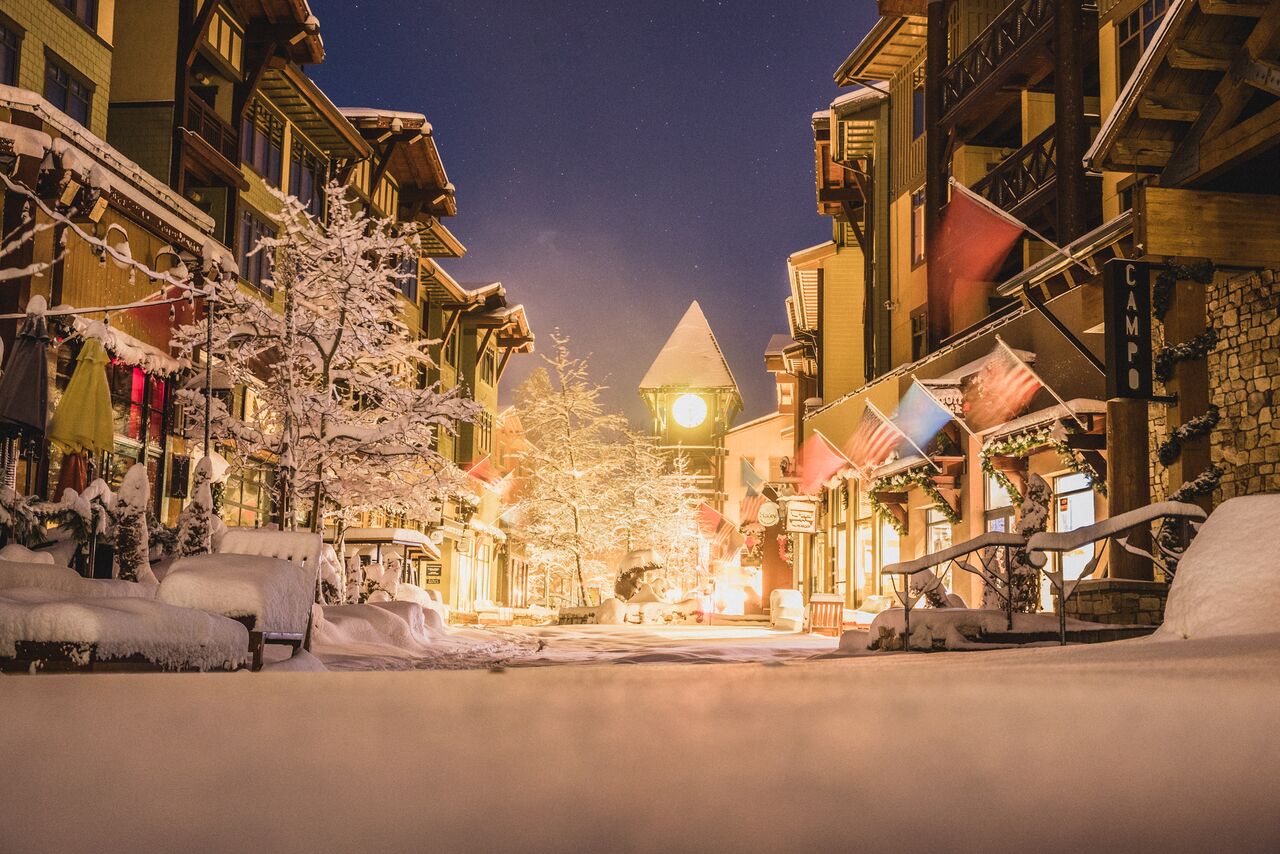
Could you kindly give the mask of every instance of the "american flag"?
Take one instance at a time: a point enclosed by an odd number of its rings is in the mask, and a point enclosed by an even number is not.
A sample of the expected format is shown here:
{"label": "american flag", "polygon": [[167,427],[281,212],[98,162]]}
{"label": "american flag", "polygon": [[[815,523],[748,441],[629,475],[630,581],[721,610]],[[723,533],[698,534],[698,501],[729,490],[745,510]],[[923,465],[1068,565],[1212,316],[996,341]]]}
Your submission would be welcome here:
{"label": "american flag", "polygon": [[700,529],[712,542],[712,559],[727,560],[740,550],[744,542],[736,527],[730,521],[708,504],[704,502],[700,507],[698,513],[698,521]]}
{"label": "american flag", "polygon": [[470,464],[465,470],[466,474],[480,483],[489,491],[500,494],[504,492],[509,485],[509,477],[502,474],[492,462],[490,456],[486,456]]}
{"label": "american flag", "polygon": [[741,479],[745,487],[745,494],[739,505],[739,523],[745,525],[756,522],[760,508],[766,500],[763,491],[765,480],[755,469],[751,462],[745,456],[741,461]]}
{"label": "american flag", "polygon": [[901,431],[873,405],[868,403],[863,412],[857,427],[847,445],[847,456],[859,470],[860,476],[865,477],[872,470],[884,462],[904,437]]}
{"label": "american flag", "polygon": [[1002,341],[997,338],[997,344],[981,369],[963,388],[964,419],[972,431],[978,433],[1004,423],[1021,414],[1044,384],[1035,372],[1029,367]]}

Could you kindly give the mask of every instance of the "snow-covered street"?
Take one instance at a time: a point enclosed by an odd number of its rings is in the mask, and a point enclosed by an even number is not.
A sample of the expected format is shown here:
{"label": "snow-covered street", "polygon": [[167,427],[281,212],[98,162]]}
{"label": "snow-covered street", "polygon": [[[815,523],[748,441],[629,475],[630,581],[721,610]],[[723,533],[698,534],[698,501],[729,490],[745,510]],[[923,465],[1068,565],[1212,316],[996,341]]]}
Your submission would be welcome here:
{"label": "snow-covered street", "polygon": [[[2,782],[5,851],[234,850],[253,838],[259,851],[556,850],[963,850],[1006,851],[1275,850],[1280,838],[1274,795],[1280,786],[1275,730],[1280,699],[1279,634],[1185,641],[1129,641],[1095,646],[794,661],[782,665],[523,667],[468,672],[59,676],[6,680],[0,693]],[[586,644],[591,632],[573,631],[565,645]],[[616,632],[602,632],[601,649],[617,643]],[[672,632],[669,649],[694,642]]]}

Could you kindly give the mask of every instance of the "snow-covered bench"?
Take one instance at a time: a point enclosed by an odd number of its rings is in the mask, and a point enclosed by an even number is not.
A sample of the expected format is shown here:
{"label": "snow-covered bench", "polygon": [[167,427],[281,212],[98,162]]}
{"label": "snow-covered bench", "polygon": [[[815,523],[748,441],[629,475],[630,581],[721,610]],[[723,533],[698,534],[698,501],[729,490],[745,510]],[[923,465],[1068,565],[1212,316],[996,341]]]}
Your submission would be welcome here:
{"label": "snow-covered bench", "polygon": [[291,645],[294,654],[310,645],[312,607],[316,597],[323,543],[319,533],[231,528],[223,536],[215,553],[176,560],[161,584],[157,597],[165,603],[204,610],[240,620],[249,631],[248,642],[255,670],[261,668],[265,643],[275,643]]}
{"label": "snow-covered bench", "polygon": [[165,670],[235,670],[249,660],[248,631],[235,620],[193,609],[181,608],[139,597],[82,597],[64,591],[27,587],[0,590],[0,671],[33,672],[44,670],[160,669]]}

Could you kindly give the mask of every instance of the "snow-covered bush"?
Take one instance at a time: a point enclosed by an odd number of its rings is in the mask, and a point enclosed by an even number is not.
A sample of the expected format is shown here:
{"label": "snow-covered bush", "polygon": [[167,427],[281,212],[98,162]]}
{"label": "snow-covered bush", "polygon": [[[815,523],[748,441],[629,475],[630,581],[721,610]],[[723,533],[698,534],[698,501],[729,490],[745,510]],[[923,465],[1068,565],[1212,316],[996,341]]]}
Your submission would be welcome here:
{"label": "snow-covered bush", "polygon": [[211,487],[212,467],[210,458],[204,457],[196,466],[193,478],[192,499],[183,509],[179,517],[174,552],[177,557],[186,557],[211,552],[211,526],[214,513]]}
{"label": "snow-covered bush", "polygon": [[154,583],[156,579],[151,570],[149,559],[150,544],[147,525],[149,490],[146,465],[140,462],[131,466],[123,479],[115,504],[116,530],[115,542],[116,548],[117,575],[121,580]]}

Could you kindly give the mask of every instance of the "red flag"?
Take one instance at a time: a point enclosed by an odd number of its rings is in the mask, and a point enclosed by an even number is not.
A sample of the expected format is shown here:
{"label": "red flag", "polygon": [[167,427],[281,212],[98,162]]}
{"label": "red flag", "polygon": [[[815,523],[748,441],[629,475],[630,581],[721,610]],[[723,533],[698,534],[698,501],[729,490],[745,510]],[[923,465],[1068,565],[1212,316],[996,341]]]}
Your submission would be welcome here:
{"label": "red flag", "polygon": [[800,470],[800,492],[807,494],[816,494],[824,483],[842,468],[850,462],[828,439],[816,430],[803,444],[798,454]]}
{"label": "red flag", "polygon": [[964,418],[971,429],[977,433],[1003,423],[1022,413],[1043,384],[1037,375],[1011,350],[1000,341],[981,369],[963,387]]}
{"label": "red flag", "polygon": [[979,201],[971,191],[958,184],[953,184],[954,191],[944,213],[931,265],[937,265],[941,271],[938,279],[948,291],[949,305],[954,315],[958,307],[986,298],[986,285],[993,280],[1014,245],[1022,235],[1024,228],[993,210],[985,201]]}
{"label": "red flag", "polygon": [[846,447],[848,451],[848,458],[861,473],[866,473],[883,463],[903,438],[901,431],[887,419],[883,417],[875,407],[869,404],[865,408],[855,431]]}
{"label": "red flag", "polygon": [[743,540],[735,526],[721,514],[708,504],[704,502],[698,510],[698,523],[701,531],[712,540],[712,558],[724,560],[728,559],[742,547]]}
{"label": "red flag", "polygon": [[486,456],[468,466],[465,471],[467,475],[480,483],[487,489],[493,492],[499,493],[503,492],[508,484],[507,478],[500,473],[496,466],[492,464],[490,457]]}

